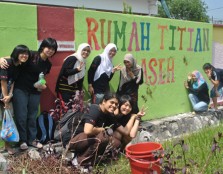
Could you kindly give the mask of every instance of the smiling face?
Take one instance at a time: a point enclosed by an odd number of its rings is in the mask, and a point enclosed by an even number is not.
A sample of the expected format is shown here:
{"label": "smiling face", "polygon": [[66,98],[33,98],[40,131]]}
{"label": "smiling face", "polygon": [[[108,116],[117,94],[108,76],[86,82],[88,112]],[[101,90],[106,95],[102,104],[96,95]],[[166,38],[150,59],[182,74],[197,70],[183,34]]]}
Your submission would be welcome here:
{"label": "smiling face", "polygon": [[55,54],[55,50],[52,48],[45,47],[42,52],[42,53],[44,56],[44,57],[48,58],[53,56]]}
{"label": "smiling face", "polygon": [[104,112],[113,114],[115,110],[116,110],[118,106],[118,102],[117,98],[112,98],[108,100],[103,100],[102,105]]}
{"label": "smiling face", "polygon": [[132,67],[132,65],[130,61],[124,60],[124,64],[126,67],[128,69]]}
{"label": "smiling face", "polygon": [[195,74],[192,74],[192,79],[195,83],[197,80],[197,78]]}
{"label": "smiling face", "polygon": [[124,103],[123,103],[120,108],[120,113],[123,115],[127,115],[132,111],[132,107],[129,101],[128,101]]}
{"label": "smiling face", "polygon": [[91,47],[86,46],[88,47],[83,48],[82,52],[81,50],[81,56],[85,59],[89,57],[87,56],[89,56],[91,51],[90,48]]}
{"label": "smiling face", "polygon": [[24,63],[27,61],[29,56],[28,53],[20,53],[18,56],[18,60],[19,64]]}
{"label": "smiling face", "polygon": [[110,49],[110,50],[108,54],[109,58],[113,58],[116,54],[116,52],[117,52],[115,48],[114,48]]}

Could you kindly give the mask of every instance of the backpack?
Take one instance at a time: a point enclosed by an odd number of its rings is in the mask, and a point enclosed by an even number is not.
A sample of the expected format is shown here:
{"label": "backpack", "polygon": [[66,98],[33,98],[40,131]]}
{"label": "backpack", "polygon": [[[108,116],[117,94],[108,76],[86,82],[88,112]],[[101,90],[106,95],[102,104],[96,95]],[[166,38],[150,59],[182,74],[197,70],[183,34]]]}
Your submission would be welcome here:
{"label": "backpack", "polygon": [[53,119],[48,112],[45,111],[43,112],[38,116],[40,117],[37,117],[37,139],[41,142],[39,143],[45,144],[50,141],[53,140],[53,135],[55,128],[55,123]]}
{"label": "backpack", "polygon": [[72,137],[75,133],[76,127],[77,129],[79,125],[81,120],[84,113],[83,113],[79,111],[75,111],[75,112],[71,109],[69,109],[63,116],[62,118],[58,123],[55,129],[54,136],[54,140],[62,142],[64,147],[66,146]]}

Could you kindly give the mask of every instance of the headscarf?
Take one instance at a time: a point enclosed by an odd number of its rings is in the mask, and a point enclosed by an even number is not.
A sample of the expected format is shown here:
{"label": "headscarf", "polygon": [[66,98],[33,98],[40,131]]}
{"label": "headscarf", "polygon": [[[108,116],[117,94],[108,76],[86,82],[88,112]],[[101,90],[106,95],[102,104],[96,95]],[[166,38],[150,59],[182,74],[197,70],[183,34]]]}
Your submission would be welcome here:
{"label": "headscarf", "polygon": [[[141,79],[141,66],[137,65],[136,62],[136,61],[132,54],[129,53],[124,56],[124,60],[129,61],[131,64],[132,65],[130,69],[133,73],[136,78],[137,78],[136,83],[137,85]],[[121,75],[119,87],[119,89],[120,91],[123,85],[124,84],[132,80],[132,78],[128,75],[127,70],[125,65],[121,70]]]}
{"label": "headscarf", "polygon": [[81,71],[73,75],[68,76],[68,84],[70,85],[78,81],[78,80],[83,78],[85,74],[86,64],[86,58],[85,60],[82,56],[82,51],[85,47],[89,47],[90,49],[90,45],[86,43],[83,43],[79,45],[77,52],[73,53],[75,54],[69,55],[66,59],[65,57],[64,62],[68,57],[73,56],[74,56],[78,59],[77,60],[73,68],[74,69],[80,66],[80,63],[82,62],[85,64],[82,67]]}
{"label": "headscarf", "polygon": [[207,83],[206,82],[202,75],[199,71],[196,70],[192,72],[193,76],[194,74],[197,79],[197,81],[194,81],[192,85],[193,89],[198,89],[203,83]]}
{"label": "headscarf", "polygon": [[102,54],[100,54],[101,60],[101,62],[96,71],[94,77],[94,81],[95,81],[104,73],[106,73],[109,78],[112,72],[113,67],[112,58],[109,57],[109,51],[113,48],[115,48],[117,52],[117,48],[115,44],[111,43],[109,43],[105,48]]}

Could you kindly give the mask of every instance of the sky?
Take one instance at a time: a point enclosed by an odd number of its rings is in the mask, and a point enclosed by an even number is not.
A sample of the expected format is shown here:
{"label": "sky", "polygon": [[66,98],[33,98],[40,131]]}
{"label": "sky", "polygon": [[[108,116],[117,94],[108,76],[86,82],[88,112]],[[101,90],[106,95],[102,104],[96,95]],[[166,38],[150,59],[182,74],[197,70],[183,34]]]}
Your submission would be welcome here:
{"label": "sky", "polygon": [[222,20],[223,22],[223,0],[202,0],[208,5],[208,9],[207,12],[210,18],[212,18],[212,16],[214,20]]}

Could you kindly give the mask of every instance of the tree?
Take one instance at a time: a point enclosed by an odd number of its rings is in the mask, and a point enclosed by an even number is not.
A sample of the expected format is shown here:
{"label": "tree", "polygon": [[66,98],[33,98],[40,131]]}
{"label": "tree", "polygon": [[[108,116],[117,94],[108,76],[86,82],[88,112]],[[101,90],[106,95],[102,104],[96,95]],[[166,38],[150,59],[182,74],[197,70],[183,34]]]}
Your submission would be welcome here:
{"label": "tree", "polygon": [[[177,19],[195,21],[204,22],[208,22],[209,20],[209,16],[207,15],[207,11],[208,7],[205,2],[204,2],[201,0],[166,0],[166,3],[169,8],[170,13],[173,18]],[[161,4],[160,4],[158,8],[158,13],[157,17],[160,17],[167,18],[167,16]],[[160,1],[162,0],[158,0]]]}

